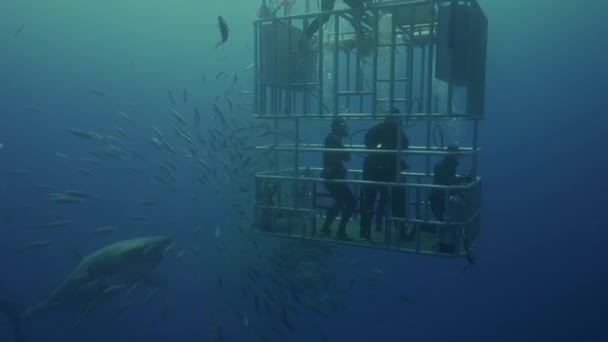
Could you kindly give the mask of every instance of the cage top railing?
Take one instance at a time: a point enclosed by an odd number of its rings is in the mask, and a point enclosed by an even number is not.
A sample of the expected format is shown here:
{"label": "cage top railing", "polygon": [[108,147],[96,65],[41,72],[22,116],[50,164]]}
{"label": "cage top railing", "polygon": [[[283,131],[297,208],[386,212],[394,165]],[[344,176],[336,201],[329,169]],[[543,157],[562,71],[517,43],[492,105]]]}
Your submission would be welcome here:
{"label": "cage top railing", "polygon": [[[275,170],[259,171],[255,174],[260,176],[269,175],[280,175],[286,173],[293,172],[295,169],[291,167],[287,168],[283,168]],[[414,178],[433,178],[435,174],[431,173],[429,174],[421,172],[402,171],[400,174],[407,177]],[[301,166],[297,168],[301,172],[306,172],[307,170],[319,172],[323,169],[319,167]],[[363,171],[359,169],[349,169],[348,172],[349,174],[362,175]],[[297,178],[300,179],[308,176],[303,176],[299,172]],[[295,177],[291,176],[289,177],[292,179]]]}
{"label": "cage top railing", "polygon": [[448,155],[459,156],[463,156],[475,154],[481,152],[481,148],[474,149],[469,147],[460,147],[458,152],[452,152],[433,147],[429,148],[425,146],[411,146],[407,149],[395,150],[373,149],[368,149],[363,145],[349,145],[354,147],[336,148],[324,148],[322,144],[309,144],[301,143],[299,144],[290,144],[268,145],[257,145],[255,149],[265,151],[295,151],[296,149],[301,152],[348,152],[374,154],[390,154],[413,155],[429,155],[444,156]]}
{"label": "cage top railing", "polygon": [[328,179],[317,177],[308,177],[296,176],[296,177],[289,175],[285,176],[273,174],[256,173],[255,177],[259,179],[276,180],[283,180],[305,182],[323,182],[338,183],[351,184],[396,187],[403,187],[423,189],[454,190],[466,190],[472,188],[482,180],[478,177],[470,183],[454,185],[440,185],[432,184],[412,183],[402,182],[404,183],[387,182],[351,179]]}
{"label": "cage top railing", "polygon": [[479,119],[479,116],[470,114],[453,112],[452,114],[442,112],[426,113],[398,114],[387,114],[378,112],[380,113],[351,113],[339,114],[327,113],[321,114],[317,113],[303,114],[254,114],[253,117],[259,119],[302,119],[300,118],[309,119],[332,119],[335,117],[343,117],[347,119],[356,119],[367,120],[384,118],[389,117],[395,117],[407,119],[420,120],[452,119],[458,118],[474,120]]}
{"label": "cage top railing", "polygon": [[[454,3],[454,0],[396,0],[390,1],[376,2],[362,10],[367,11],[384,10],[402,7],[406,7],[437,6],[441,6]],[[343,15],[358,11],[362,9],[345,8],[343,9],[336,9],[328,11],[307,12],[295,14],[281,15],[277,13],[275,17],[257,18],[253,21],[254,24],[267,23],[272,23],[280,21],[296,20],[301,19],[310,19],[310,18],[322,15],[333,15],[331,14]],[[477,0],[456,0],[456,2],[460,4],[465,3],[471,5],[485,17],[486,17]]]}
{"label": "cage top railing", "polygon": [[[258,171],[255,175],[278,175],[282,173],[293,172],[295,169],[291,167],[287,168],[283,168],[275,170],[262,171]],[[402,171],[401,174],[405,176],[416,177],[433,177],[433,174],[429,174],[418,172],[408,172]],[[322,167],[301,166],[297,168],[299,171],[304,172],[308,169],[312,171],[316,171],[318,172],[322,171]],[[349,169],[348,172],[352,174],[362,174],[362,170],[354,169]]]}
{"label": "cage top railing", "polygon": [[[292,14],[283,16],[279,15],[267,18],[258,18],[254,20],[254,24],[272,23],[293,20],[313,18],[322,15],[341,15],[361,11],[361,9],[346,8],[344,9],[336,9],[328,11],[323,11],[306,13]],[[453,0],[411,0],[413,1],[397,2],[375,3],[366,8],[362,9],[365,11],[372,11],[385,10],[402,7],[411,7],[426,6],[450,4],[453,3]],[[480,8],[476,0],[458,0],[457,3],[468,3],[473,4],[476,8]]]}
{"label": "cage top railing", "polygon": [[[402,26],[401,30],[407,29],[408,30],[413,29],[413,34],[426,34],[430,33],[430,23],[417,23],[415,24],[399,25]],[[346,28],[340,30],[337,35],[339,40],[346,38],[356,37],[357,33],[355,28],[350,29]],[[330,41],[325,44],[331,44],[335,42],[336,33],[332,31],[330,32],[326,32],[325,35],[326,39]],[[383,44],[378,44],[379,47],[388,47],[392,45],[399,46],[407,46],[407,43],[396,43],[394,44],[387,43]],[[365,32],[360,35],[365,36],[372,36],[372,32]],[[437,28],[435,28],[436,33]]]}

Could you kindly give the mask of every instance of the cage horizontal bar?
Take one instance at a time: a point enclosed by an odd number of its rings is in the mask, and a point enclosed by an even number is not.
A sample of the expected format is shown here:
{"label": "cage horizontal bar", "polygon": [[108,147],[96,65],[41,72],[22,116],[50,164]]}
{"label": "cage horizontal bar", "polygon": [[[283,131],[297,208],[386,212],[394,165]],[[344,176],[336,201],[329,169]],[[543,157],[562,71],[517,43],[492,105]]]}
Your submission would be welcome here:
{"label": "cage horizontal bar", "polygon": [[[341,9],[327,11],[322,11],[310,13],[296,14],[275,17],[273,18],[259,18],[254,20],[254,24],[272,23],[297,19],[308,19],[326,15],[333,15],[331,14],[340,15],[347,14],[361,10],[349,8]],[[393,8],[408,7],[430,6],[433,3],[428,0],[420,0],[416,1],[383,3],[374,4],[363,10],[364,11],[370,11],[385,10]],[[451,4],[454,0],[434,0],[435,5]],[[466,1],[472,3],[475,1]]]}
{"label": "cage horizontal bar", "polygon": [[325,182],[334,183],[355,184],[364,185],[404,187],[412,188],[450,190],[459,190],[472,188],[482,179],[478,178],[470,183],[462,185],[450,185],[450,186],[430,184],[410,183],[397,183],[350,179],[328,179],[313,177],[300,177],[273,175],[256,173],[255,178],[264,179],[287,180],[292,181],[296,180],[302,182]]}
{"label": "cage horizontal bar", "polygon": [[301,144],[303,143],[297,145],[293,144],[267,145],[260,145],[256,146],[256,150],[269,151],[295,151],[296,149],[301,152],[348,152],[374,154],[396,154],[398,153],[402,155],[435,155],[439,156],[446,155],[464,156],[478,153],[482,151],[481,149],[473,150],[472,148],[460,147],[460,151],[456,152],[449,152],[445,150],[441,150],[436,148],[427,149],[426,147],[418,146],[411,146],[407,149],[401,150],[391,150],[369,149],[365,148],[364,145],[350,145],[355,147],[351,148],[346,147],[341,149],[335,148],[324,148],[322,144]]}
{"label": "cage horizontal bar", "polygon": [[384,243],[380,243],[371,241],[355,239],[351,241],[347,241],[331,238],[309,237],[295,236],[291,234],[268,231],[257,229],[255,230],[258,234],[287,239],[308,240],[334,244],[349,245],[353,247],[364,247],[379,250],[385,250],[422,255],[427,255],[448,258],[461,258],[467,254],[465,252],[453,253],[432,252],[424,250],[419,250],[416,248],[400,248],[392,246],[388,246]]}
{"label": "cage horizontal bar", "polygon": [[307,114],[254,114],[253,117],[259,119],[294,119],[298,118],[321,119],[333,119],[335,116],[344,117],[348,119],[373,119],[384,118],[389,116],[394,117],[399,117],[417,120],[455,119],[460,119],[480,120],[479,116],[463,113],[429,113],[395,114],[375,113],[377,114],[369,113],[353,113],[337,114],[327,113],[325,114],[313,113]]}

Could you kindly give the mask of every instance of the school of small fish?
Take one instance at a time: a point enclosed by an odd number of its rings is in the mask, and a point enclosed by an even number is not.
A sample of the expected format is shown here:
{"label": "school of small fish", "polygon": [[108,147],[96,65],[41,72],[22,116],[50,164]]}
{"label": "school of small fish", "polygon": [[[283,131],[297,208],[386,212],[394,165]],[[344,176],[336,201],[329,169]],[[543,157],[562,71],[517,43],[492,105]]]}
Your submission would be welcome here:
{"label": "school of small fish", "polygon": [[[74,143],[90,151],[85,155],[63,151],[50,153],[62,163],[71,165],[70,184],[80,184],[83,189],[73,188],[63,189],[52,184],[34,183],[27,185],[38,196],[36,202],[22,207],[41,209],[49,214],[32,216],[39,222],[29,225],[39,237],[20,246],[21,252],[42,253],[69,247],[67,242],[52,238],[58,230],[78,229],[98,240],[129,236],[134,228],[151,226],[164,217],[158,209],[171,203],[171,198],[185,194],[200,207],[200,212],[218,210],[224,214],[225,221],[212,228],[205,221],[192,230],[189,242],[168,246],[163,252],[192,271],[202,286],[214,286],[226,305],[215,310],[232,310],[234,318],[243,329],[249,329],[258,341],[286,341],[297,331],[311,328],[298,325],[298,317],[306,312],[320,318],[315,330],[321,340],[328,341],[320,326],[330,317],[346,309],[351,299],[351,294],[359,280],[368,281],[370,289],[377,293],[377,282],[386,274],[382,268],[368,266],[363,272],[362,262],[349,262],[358,271],[349,279],[338,279],[331,269],[333,261],[342,256],[338,248],[330,244],[300,241],[280,242],[259,237],[250,228],[255,219],[251,206],[253,193],[252,174],[268,169],[277,146],[273,143],[276,136],[293,136],[293,131],[254,120],[250,114],[252,91],[243,87],[242,80],[250,80],[250,75],[244,76],[232,70],[221,70],[208,80],[216,83],[214,87],[205,88],[207,77],[202,73],[201,89],[174,85],[157,91],[165,106],[163,110],[165,117],[154,124],[146,124],[150,119],[139,114],[146,110],[127,104],[120,105],[109,115],[114,119],[105,127],[65,127],[62,132]],[[68,216],[90,205],[121,198],[120,192],[130,190],[116,187],[113,199],[92,185],[96,180],[109,186],[114,179],[125,187],[131,182],[143,183],[156,190],[134,202],[126,215],[102,216],[99,222],[89,222],[84,226],[81,218]],[[211,313],[210,329],[214,341],[226,341],[233,332],[216,317],[226,317],[220,311]],[[145,303],[162,302],[160,311],[164,319],[171,313],[170,302],[159,288],[153,288],[139,301]],[[112,100],[116,92],[86,87],[80,94],[95,102]],[[114,285],[101,289],[104,294],[121,294],[126,301],[139,285]],[[200,247],[210,240],[215,244],[215,276],[209,274],[208,253]],[[220,39],[216,47],[224,46],[228,42],[230,30],[225,18],[218,16]],[[30,177],[36,172],[11,168],[7,177]],[[81,314],[78,324],[87,317],[97,303],[91,303]],[[38,113],[46,111],[38,106],[26,106],[23,111]],[[260,151],[252,147],[261,140],[267,142],[267,149]],[[144,77],[135,69],[135,61],[127,59],[135,77]],[[13,34],[14,39],[20,37],[24,28],[22,24]],[[229,208],[216,209],[216,203],[231,203]],[[131,299],[120,308],[120,312],[129,309]],[[243,68],[248,72],[255,67],[252,63]],[[0,141],[0,151],[6,147]],[[72,247],[73,254],[80,254]],[[269,322],[262,325],[260,319]]]}

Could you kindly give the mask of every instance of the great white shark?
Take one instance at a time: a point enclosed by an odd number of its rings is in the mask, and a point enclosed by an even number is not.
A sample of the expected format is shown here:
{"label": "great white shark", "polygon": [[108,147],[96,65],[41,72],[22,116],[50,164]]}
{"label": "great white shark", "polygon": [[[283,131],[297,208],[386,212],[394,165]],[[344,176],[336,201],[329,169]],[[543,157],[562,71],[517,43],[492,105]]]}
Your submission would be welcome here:
{"label": "great white shark", "polygon": [[[40,303],[25,310],[22,314],[22,318],[28,317],[35,313],[45,310],[54,309],[80,312],[83,318],[100,302],[111,297],[127,293],[140,285],[144,286],[150,282],[152,273],[159,265],[173,242],[171,238],[164,236],[151,236],[120,241],[104,247],[81,259],[79,263],[47,298]],[[152,285],[159,287],[157,283]]]}

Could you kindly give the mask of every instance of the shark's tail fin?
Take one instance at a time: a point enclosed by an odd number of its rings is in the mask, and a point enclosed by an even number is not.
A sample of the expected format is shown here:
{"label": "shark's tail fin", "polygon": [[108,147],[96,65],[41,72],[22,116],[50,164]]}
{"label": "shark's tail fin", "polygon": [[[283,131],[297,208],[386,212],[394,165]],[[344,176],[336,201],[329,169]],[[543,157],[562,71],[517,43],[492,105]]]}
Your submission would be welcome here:
{"label": "shark's tail fin", "polygon": [[15,302],[8,300],[0,299],[0,313],[5,314],[11,323],[13,327],[13,331],[14,337],[16,342],[27,342],[26,338],[23,332],[23,328],[22,319],[23,317],[19,307]]}

